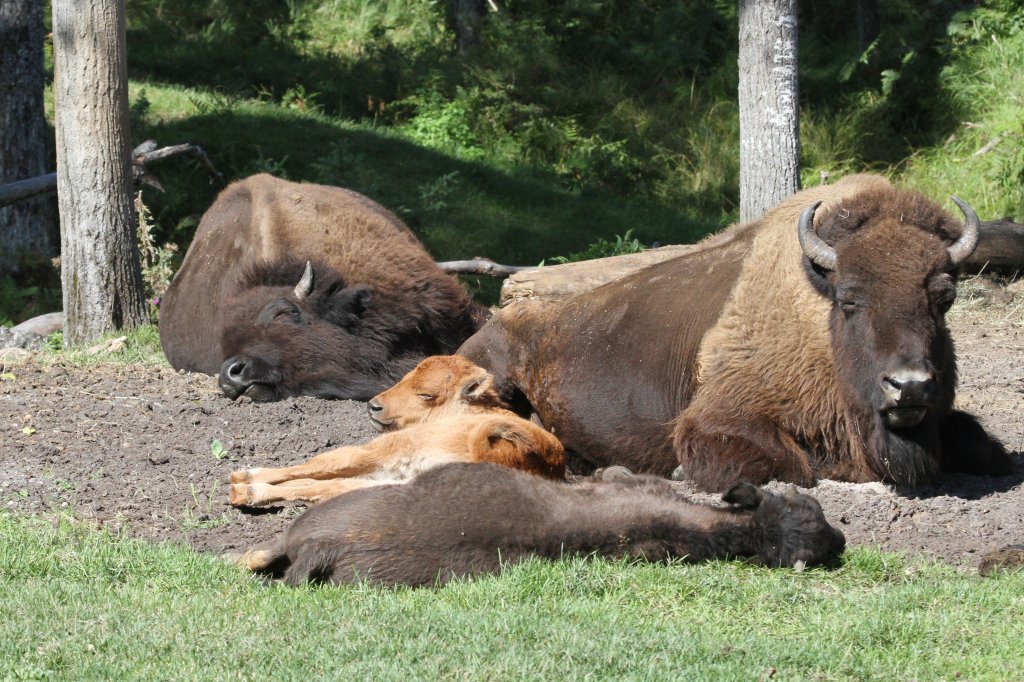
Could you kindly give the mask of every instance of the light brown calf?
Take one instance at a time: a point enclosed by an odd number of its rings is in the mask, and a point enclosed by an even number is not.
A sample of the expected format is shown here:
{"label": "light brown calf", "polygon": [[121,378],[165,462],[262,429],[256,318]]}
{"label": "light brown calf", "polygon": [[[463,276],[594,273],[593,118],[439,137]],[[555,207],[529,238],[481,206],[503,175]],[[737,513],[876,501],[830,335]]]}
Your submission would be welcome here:
{"label": "light brown calf", "polygon": [[563,478],[565,471],[563,447],[555,437],[538,426],[510,412],[494,391],[490,374],[461,356],[435,356],[426,358],[396,385],[373,399],[368,406],[375,428],[386,433],[363,445],[341,447],[316,456],[302,464],[280,468],[262,468],[234,471],[230,478],[229,501],[235,506],[259,506],[286,500],[320,501],[356,489],[408,481],[420,472],[451,462],[490,462],[552,478]]}

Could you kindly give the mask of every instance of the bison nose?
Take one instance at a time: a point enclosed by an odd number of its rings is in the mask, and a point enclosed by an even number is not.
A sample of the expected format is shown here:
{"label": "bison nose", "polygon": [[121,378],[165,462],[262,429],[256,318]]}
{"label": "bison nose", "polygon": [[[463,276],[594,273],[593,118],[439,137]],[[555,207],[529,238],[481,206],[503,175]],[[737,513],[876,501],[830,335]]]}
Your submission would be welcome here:
{"label": "bison nose", "polygon": [[383,409],[383,405],[382,405],[371,399],[366,406],[371,417],[379,413]]}
{"label": "bison nose", "polygon": [[229,398],[233,400],[237,398],[244,393],[251,383],[245,376],[247,365],[243,357],[237,356],[226,360],[222,365],[218,383],[223,393]]}
{"label": "bison nose", "polygon": [[888,373],[882,380],[881,384],[883,392],[890,403],[894,405],[926,405],[930,403],[935,382],[932,373],[922,369],[903,368]]}
{"label": "bison nose", "polygon": [[246,363],[240,359],[231,363],[226,369],[226,374],[229,379],[235,382],[240,382],[242,379],[244,371],[246,367]]}

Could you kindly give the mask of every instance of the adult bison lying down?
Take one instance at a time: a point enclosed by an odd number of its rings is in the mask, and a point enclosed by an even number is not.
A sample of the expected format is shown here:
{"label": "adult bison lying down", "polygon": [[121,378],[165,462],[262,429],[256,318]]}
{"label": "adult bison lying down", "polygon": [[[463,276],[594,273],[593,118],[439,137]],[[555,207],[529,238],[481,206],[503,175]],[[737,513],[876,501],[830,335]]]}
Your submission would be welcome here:
{"label": "adult bison lying down", "polygon": [[364,445],[345,446],[317,455],[304,463],[290,467],[238,470],[230,476],[229,502],[238,506],[259,506],[285,500],[302,500],[316,502],[357,489],[407,481],[419,472],[455,461],[490,462],[553,478],[565,479],[564,452],[558,440],[540,427],[510,412],[491,387],[492,375],[459,356],[433,356],[425,359],[395,386],[372,399],[368,406],[373,424],[378,430],[389,432]]}
{"label": "adult bison lying down", "polygon": [[693,504],[672,490],[671,484],[661,479],[618,474],[612,481],[589,481],[579,485],[559,483],[490,464],[451,464],[423,473],[407,485],[368,488],[336,497],[308,510],[279,538],[252,548],[237,561],[251,569],[283,576],[287,584],[297,585],[305,581],[344,583],[364,580],[391,585],[439,585],[454,577],[498,572],[503,565],[532,557],[599,556],[660,561],[675,557],[691,562],[742,556],[770,566],[799,566],[823,563],[843,551],[845,538],[827,522],[816,499],[791,490],[781,497],[744,483],[734,486],[722,498],[732,506],[724,508]]}
{"label": "adult bison lying down", "polygon": [[183,262],[161,304],[160,335],[165,354],[174,368],[220,375],[220,388],[231,399],[244,395],[261,402],[296,395],[365,400],[388,387],[427,355],[451,352],[485,320],[486,312],[471,301],[459,283],[440,269],[411,232],[397,217],[366,197],[342,188],[287,182],[262,173],[226,187],[203,217]]}
{"label": "adult bison lying down", "polygon": [[958,201],[967,219],[963,226],[920,194],[898,190],[878,176],[852,176],[834,185],[801,191],[758,219],[711,238],[696,252],[653,266],[557,303],[521,303],[502,310],[458,351],[493,373],[500,394],[522,410],[533,409],[564,446],[594,466],[619,465],[667,476],[672,470],[708,489],[723,490],[740,479],[761,483],[773,477],[810,486],[818,477],[854,481],[884,480],[914,486],[931,480],[940,470],[997,474],[1009,471],[1010,462],[1001,445],[989,437],[974,418],[953,408],[956,373],[954,348],[943,317],[954,301],[958,266],[977,245],[978,218],[970,207]]}

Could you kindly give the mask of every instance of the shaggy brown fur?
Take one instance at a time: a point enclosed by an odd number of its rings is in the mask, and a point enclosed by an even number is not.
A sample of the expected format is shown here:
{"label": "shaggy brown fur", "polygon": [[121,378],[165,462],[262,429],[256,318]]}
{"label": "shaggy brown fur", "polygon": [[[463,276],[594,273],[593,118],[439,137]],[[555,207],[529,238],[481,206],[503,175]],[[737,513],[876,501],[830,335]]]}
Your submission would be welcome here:
{"label": "shaggy brown fur", "polygon": [[[955,295],[955,276],[946,249],[960,235],[961,225],[920,195],[895,189],[880,177],[852,176],[834,185],[804,190],[766,213],[760,220],[737,226],[708,241],[704,250],[650,267],[557,304],[514,304],[498,314],[458,351],[494,373],[500,394],[514,405],[533,409],[565,446],[592,465],[620,464],[666,476],[679,464],[678,473],[711,490],[722,490],[739,480],[762,482],[774,478],[810,485],[822,477],[853,481],[888,480],[915,486],[932,478],[939,469],[1003,474],[1011,465],[1000,444],[992,440],[972,417],[952,409],[956,380],[954,349],[943,318]],[[883,384],[895,368],[910,367],[929,378],[920,401],[927,415],[916,427],[892,428]],[[838,254],[837,268],[827,272],[811,266],[797,239],[798,218],[815,201],[824,201],[816,216],[817,232]]]}
{"label": "shaggy brown fur", "polygon": [[[481,324],[487,313],[471,301],[457,281],[440,270],[416,238],[398,218],[368,198],[346,189],[286,181],[259,174],[226,187],[204,216],[181,266],[161,304],[161,339],[166,356],[175,368],[221,375],[222,388],[230,398],[245,394],[260,401],[293,395],[367,399],[392,384],[426,355],[451,352]],[[294,294],[308,260],[313,262],[314,279],[308,295],[300,299]]]}
{"label": "shaggy brown fur", "polygon": [[286,500],[320,501],[352,490],[406,481],[420,472],[455,461],[490,462],[551,478],[565,479],[564,451],[558,440],[538,426],[508,411],[493,390],[491,374],[458,356],[436,356],[425,359],[394,387],[374,398],[368,406],[377,430],[392,430],[364,445],[343,447],[315,456],[303,464],[281,468],[259,468],[232,472],[228,501],[237,506],[259,506]]}
{"label": "shaggy brown fur", "polygon": [[791,490],[781,497],[744,483],[731,488],[722,498],[732,506],[724,508],[693,504],[674,492],[666,481],[650,477],[615,476],[618,480],[566,485],[491,465],[453,464],[424,473],[408,485],[379,487],[338,497],[308,510],[278,539],[253,547],[237,561],[253,570],[284,575],[285,582],[294,586],[306,581],[351,582],[365,580],[391,585],[435,585],[456,577],[498,572],[502,566],[531,557],[599,556],[657,561],[678,558],[691,562],[742,556],[770,566],[799,566],[823,563],[843,552],[844,536],[827,522],[816,499]]}

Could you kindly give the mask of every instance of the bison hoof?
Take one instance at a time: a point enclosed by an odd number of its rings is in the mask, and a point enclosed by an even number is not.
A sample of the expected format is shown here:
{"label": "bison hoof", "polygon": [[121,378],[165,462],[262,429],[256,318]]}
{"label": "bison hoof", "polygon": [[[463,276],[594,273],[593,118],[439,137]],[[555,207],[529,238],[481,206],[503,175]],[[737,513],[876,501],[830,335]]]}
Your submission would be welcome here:
{"label": "bison hoof", "polygon": [[256,503],[253,500],[252,488],[248,484],[242,483],[235,483],[230,486],[228,493],[228,498],[231,505],[236,506],[251,506]]}
{"label": "bison hoof", "polygon": [[254,476],[255,470],[250,469],[248,470],[240,470],[232,472],[229,479],[230,483],[235,484],[252,482]]}
{"label": "bison hoof", "polygon": [[606,468],[595,470],[593,477],[604,482],[620,481],[634,478],[634,474],[626,467],[618,465],[614,465]]}

